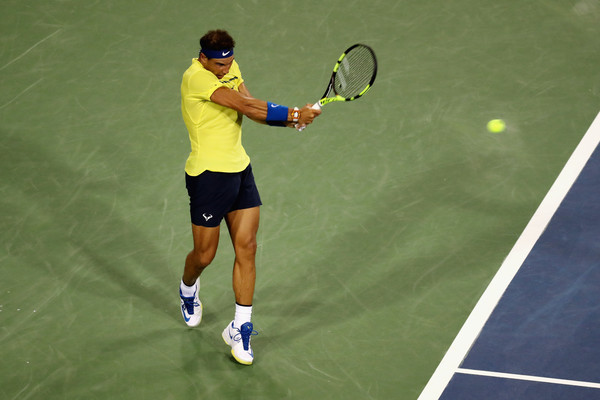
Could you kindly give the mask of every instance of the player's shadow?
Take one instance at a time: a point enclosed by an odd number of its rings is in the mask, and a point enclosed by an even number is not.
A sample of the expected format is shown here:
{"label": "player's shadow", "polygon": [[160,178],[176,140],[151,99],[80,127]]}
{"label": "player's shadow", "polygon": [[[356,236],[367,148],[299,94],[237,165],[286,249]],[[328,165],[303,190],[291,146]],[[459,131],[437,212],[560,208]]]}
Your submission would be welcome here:
{"label": "player's shadow", "polygon": [[[22,251],[22,262],[33,265],[46,266],[46,273],[39,278],[44,279],[53,274],[62,282],[68,282],[66,291],[84,291],[102,302],[102,298],[129,298],[138,299],[133,303],[139,307],[148,307],[173,319],[179,319],[176,286],[177,282],[168,282],[168,261],[143,230],[121,216],[127,211],[120,208],[119,195],[126,190],[117,171],[110,170],[100,173],[87,169],[76,169],[54,156],[31,138],[3,133],[4,139],[1,143],[3,155],[0,159],[0,167],[4,172],[3,189],[19,194],[21,203],[8,211],[15,214],[26,213],[26,209],[36,209],[35,213],[26,216],[21,241],[13,245],[28,248],[35,244],[35,251]],[[102,313],[110,313],[111,309],[102,309]],[[88,155],[82,154],[80,159],[85,159]]]}

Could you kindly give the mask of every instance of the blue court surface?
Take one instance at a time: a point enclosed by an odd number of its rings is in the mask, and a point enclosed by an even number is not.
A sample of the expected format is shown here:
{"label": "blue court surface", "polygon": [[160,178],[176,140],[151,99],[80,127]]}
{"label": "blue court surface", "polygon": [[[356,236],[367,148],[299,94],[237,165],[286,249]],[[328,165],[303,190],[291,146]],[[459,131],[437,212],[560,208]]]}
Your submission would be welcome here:
{"label": "blue court surface", "polygon": [[600,136],[600,113],[535,214],[454,342],[441,364],[421,395],[420,399],[464,400],[469,399],[600,399],[600,347],[597,342],[600,337],[600,204],[600,148],[598,144]]}

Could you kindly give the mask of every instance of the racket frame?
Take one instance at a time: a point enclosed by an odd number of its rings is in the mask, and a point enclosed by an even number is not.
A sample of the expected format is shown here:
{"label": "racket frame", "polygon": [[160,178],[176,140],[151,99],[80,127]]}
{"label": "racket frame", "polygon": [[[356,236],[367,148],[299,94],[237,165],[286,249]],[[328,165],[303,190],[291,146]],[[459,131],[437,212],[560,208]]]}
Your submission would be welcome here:
{"label": "racket frame", "polygon": [[[335,65],[327,88],[324,94],[320,100],[312,107],[318,109],[329,103],[337,101],[352,101],[364,95],[372,86],[377,74],[377,60],[374,51],[370,46],[358,43],[351,46],[346,50],[342,54],[338,59]],[[358,94],[352,97],[346,98],[336,93],[334,83],[337,72],[343,60],[350,51],[359,46],[364,47],[370,51],[374,61],[374,71],[368,85]],[[335,95],[334,97],[328,97],[332,89]]]}

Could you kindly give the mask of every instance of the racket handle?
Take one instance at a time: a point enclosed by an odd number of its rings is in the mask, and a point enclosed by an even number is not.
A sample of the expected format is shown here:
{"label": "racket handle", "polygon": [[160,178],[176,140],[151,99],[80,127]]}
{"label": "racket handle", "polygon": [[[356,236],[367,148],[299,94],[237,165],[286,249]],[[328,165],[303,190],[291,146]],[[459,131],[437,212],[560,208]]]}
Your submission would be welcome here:
{"label": "racket handle", "polygon": [[[319,101],[317,101],[311,108],[316,110],[320,110],[322,108]],[[303,131],[306,127],[306,125],[302,126],[297,126],[296,128],[299,132]]]}

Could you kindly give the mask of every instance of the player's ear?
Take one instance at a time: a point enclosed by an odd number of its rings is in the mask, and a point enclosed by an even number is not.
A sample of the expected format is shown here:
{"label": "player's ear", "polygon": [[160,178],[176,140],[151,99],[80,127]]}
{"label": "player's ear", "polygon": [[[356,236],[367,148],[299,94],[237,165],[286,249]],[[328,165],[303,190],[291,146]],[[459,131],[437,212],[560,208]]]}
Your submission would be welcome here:
{"label": "player's ear", "polygon": [[202,65],[205,65],[208,60],[208,59],[205,54],[201,52],[198,59]]}

